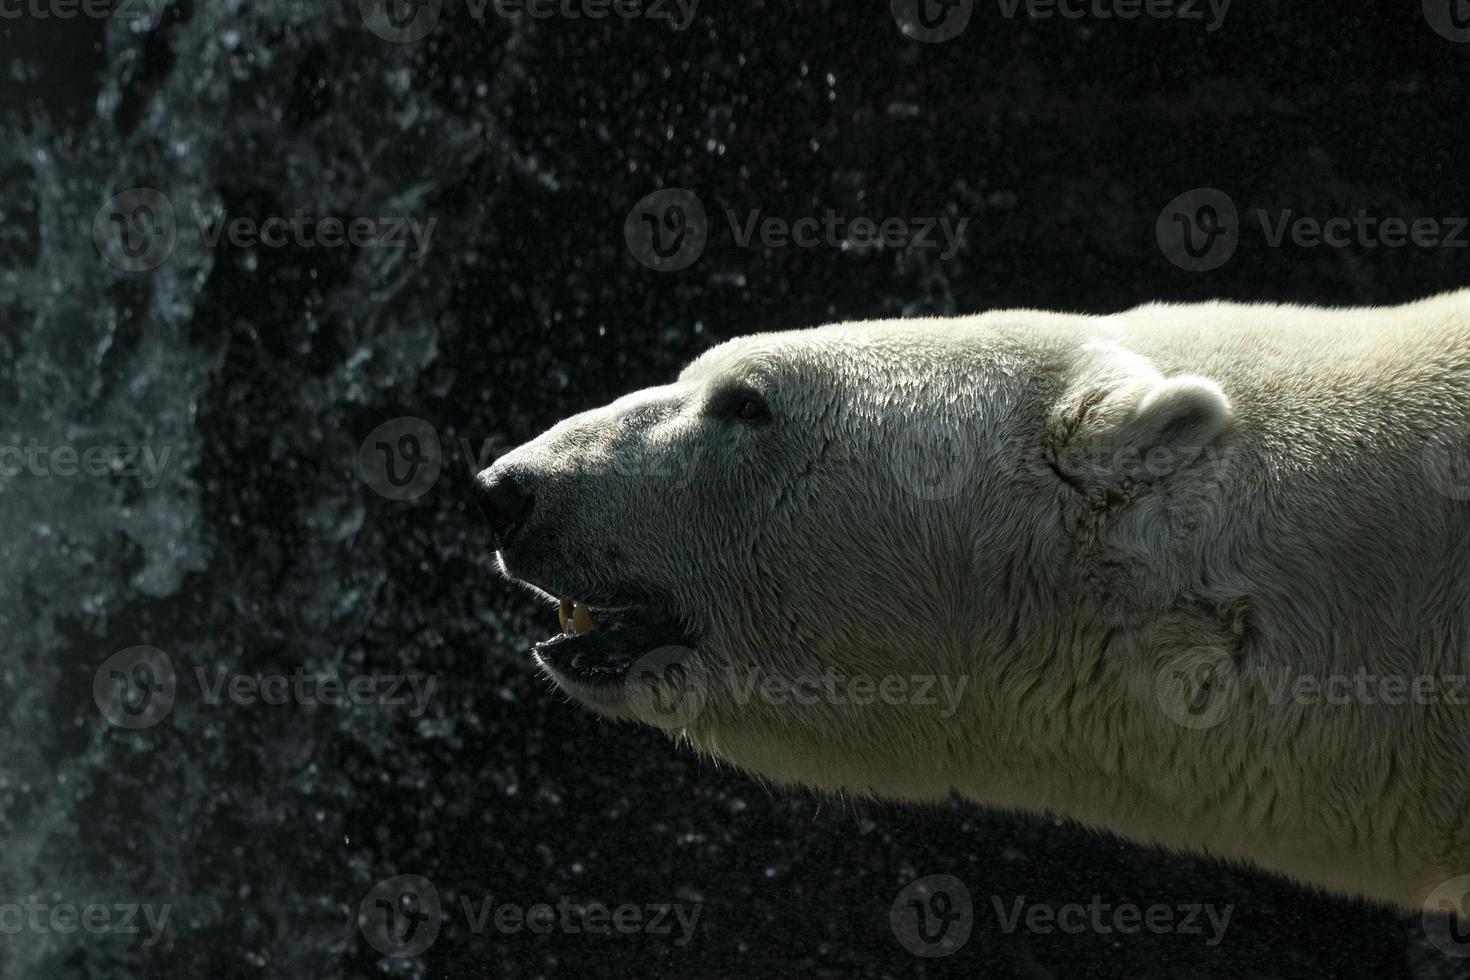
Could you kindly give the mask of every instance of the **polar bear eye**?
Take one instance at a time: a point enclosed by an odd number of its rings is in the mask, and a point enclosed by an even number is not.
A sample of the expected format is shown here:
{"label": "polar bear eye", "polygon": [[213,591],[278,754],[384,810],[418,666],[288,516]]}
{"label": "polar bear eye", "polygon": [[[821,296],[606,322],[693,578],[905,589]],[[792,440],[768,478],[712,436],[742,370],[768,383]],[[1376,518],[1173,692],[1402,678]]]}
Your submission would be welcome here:
{"label": "polar bear eye", "polygon": [[768,405],[760,393],[749,387],[741,386],[728,389],[716,395],[709,405],[709,410],[713,415],[734,421],[749,422],[765,420],[770,414]]}
{"label": "polar bear eye", "polygon": [[768,414],[765,404],[758,397],[746,397],[741,400],[737,413],[738,418],[748,421],[763,418]]}

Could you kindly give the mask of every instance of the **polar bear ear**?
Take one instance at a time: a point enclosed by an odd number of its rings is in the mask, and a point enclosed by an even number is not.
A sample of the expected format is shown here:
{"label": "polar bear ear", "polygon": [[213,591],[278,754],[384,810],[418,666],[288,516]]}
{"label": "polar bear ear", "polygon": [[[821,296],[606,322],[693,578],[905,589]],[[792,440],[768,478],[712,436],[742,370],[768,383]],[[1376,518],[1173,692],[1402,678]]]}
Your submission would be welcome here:
{"label": "polar bear ear", "polygon": [[1224,434],[1231,421],[1231,405],[1221,388],[1209,379],[1191,374],[1165,379],[1147,361],[1112,345],[1093,352],[1101,355],[1059,402],[1048,424],[1056,471],[1077,488],[1097,491],[1126,481],[1136,483],[1163,480],[1191,467]]}

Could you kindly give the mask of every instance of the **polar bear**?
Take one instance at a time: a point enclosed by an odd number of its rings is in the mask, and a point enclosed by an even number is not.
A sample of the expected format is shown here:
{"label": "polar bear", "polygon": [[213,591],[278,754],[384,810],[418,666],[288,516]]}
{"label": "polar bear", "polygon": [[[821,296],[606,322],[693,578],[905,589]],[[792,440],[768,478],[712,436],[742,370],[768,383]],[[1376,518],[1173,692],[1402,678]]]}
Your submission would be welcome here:
{"label": "polar bear", "polygon": [[560,607],[561,633],[535,649],[535,661],[571,696],[604,716],[657,724],[696,749],[775,783],[887,798],[934,801],[953,792],[986,805],[1062,816],[1139,841],[1251,863],[1328,890],[1415,908],[1470,869],[1470,473],[1470,290],[1400,306],[1334,309],[1228,303],[1156,304],[1100,317],[1013,309],[963,317],[864,322],[741,337],[706,351],[675,380],[565,420],[476,476],[477,494],[497,536],[499,569]]}

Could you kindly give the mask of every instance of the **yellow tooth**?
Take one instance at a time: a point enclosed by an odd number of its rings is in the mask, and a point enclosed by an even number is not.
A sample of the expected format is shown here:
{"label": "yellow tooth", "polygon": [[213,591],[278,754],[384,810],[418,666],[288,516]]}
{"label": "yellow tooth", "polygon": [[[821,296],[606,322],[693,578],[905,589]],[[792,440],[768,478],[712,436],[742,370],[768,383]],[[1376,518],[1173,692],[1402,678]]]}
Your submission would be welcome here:
{"label": "yellow tooth", "polygon": [[577,604],[572,619],[572,623],[575,633],[579,635],[596,631],[600,627],[592,617],[589,610],[585,605]]}
{"label": "yellow tooth", "polygon": [[564,599],[560,600],[559,617],[560,626],[563,633],[566,633],[568,629],[568,623],[572,614],[574,603],[568,599]]}

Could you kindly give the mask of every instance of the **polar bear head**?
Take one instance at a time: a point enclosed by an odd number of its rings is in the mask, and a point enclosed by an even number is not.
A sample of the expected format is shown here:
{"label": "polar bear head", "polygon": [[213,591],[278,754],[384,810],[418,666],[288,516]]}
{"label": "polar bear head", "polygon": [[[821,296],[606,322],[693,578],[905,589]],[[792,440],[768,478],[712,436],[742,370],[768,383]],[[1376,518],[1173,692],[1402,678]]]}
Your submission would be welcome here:
{"label": "polar bear head", "polygon": [[[779,782],[907,798],[942,797],[980,751],[1005,751],[997,720],[1015,712],[1007,689],[1036,682],[1048,660],[1033,649],[1087,608],[1099,624],[1153,588],[1170,561],[1156,552],[1182,537],[1207,483],[1191,475],[1198,453],[1224,431],[1230,412],[1220,389],[1202,378],[1164,378],[1148,361],[1106,340],[1106,330],[1076,329],[1077,318],[1034,314],[862,323],[741,338],[705,352],[671,384],[644,390],[564,421],[478,474],[477,492],[497,535],[499,568],[559,607],[562,633],[536,647],[535,660],[563,690],[595,712],[663,727],[703,751]],[[1097,561],[1121,565],[1143,553],[1151,567],[1113,597],[1089,591],[1098,569],[1078,559],[1101,540],[1109,549]]]}

